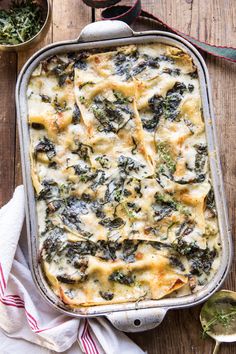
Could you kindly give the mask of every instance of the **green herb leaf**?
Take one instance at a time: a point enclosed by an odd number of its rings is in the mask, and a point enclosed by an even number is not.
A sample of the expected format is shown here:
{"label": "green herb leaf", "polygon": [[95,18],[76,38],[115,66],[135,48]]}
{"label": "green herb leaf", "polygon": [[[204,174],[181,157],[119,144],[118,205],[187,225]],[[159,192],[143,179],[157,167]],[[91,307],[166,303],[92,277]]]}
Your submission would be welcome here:
{"label": "green herb leaf", "polygon": [[0,44],[11,45],[16,45],[27,41],[36,35],[40,30],[43,24],[43,20],[42,9],[35,1],[31,0],[16,0],[11,3],[9,10],[0,10]]}

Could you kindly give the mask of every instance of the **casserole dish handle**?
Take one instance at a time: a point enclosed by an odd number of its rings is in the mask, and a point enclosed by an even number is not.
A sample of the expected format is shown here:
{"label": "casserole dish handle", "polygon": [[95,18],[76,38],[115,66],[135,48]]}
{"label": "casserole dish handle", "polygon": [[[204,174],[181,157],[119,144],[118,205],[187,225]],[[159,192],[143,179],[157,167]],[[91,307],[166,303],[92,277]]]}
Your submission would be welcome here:
{"label": "casserole dish handle", "polygon": [[121,21],[112,21],[106,20],[108,21],[100,21],[92,23],[84,27],[84,28],[81,32],[77,40],[77,42],[88,42],[101,40],[114,39],[121,38],[130,37],[134,36],[134,33],[130,27],[125,23]]}
{"label": "casserole dish handle", "polygon": [[106,316],[111,323],[119,330],[126,332],[139,332],[149,330],[154,328],[161,324],[162,320],[163,320],[168,309],[166,308],[150,308],[148,309],[142,309],[126,311],[114,312],[107,315]]}

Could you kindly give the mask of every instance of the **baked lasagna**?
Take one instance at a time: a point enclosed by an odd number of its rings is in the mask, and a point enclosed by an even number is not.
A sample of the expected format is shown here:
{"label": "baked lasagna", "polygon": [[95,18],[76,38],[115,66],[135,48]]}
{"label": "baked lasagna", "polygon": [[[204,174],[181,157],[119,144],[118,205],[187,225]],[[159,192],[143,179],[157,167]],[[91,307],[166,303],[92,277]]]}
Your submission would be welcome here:
{"label": "baked lasagna", "polygon": [[71,52],[53,56],[41,62],[31,75],[27,90],[31,169],[37,209],[39,259],[45,278],[57,296],[70,307],[141,301],[145,299],[159,299],[165,296],[180,296],[196,292],[210,280],[218,267],[220,252],[220,244],[214,196],[209,169],[208,155],[197,70],[190,56],[178,48],[158,43],[150,43],[87,51]]}

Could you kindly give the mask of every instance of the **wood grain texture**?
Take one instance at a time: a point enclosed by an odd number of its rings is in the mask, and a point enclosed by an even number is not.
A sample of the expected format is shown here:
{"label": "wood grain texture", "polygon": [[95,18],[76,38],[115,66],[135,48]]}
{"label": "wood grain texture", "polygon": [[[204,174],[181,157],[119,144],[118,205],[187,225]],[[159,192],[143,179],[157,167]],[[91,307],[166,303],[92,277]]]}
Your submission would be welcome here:
{"label": "wood grain texture", "polygon": [[54,0],[53,5],[53,42],[63,40],[76,39],[79,35],[84,26],[92,21],[92,13],[91,9],[82,3],[82,1],[74,0]]}
{"label": "wood grain texture", "polygon": [[[2,140],[0,147],[0,204],[4,203],[10,196],[15,184],[21,183],[19,148],[15,130],[14,90],[16,73],[30,55],[45,44],[55,41],[76,38],[82,28],[92,20],[92,10],[84,5],[81,0],[52,0],[53,9],[52,26],[44,40],[37,47],[18,55],[18,62],[15,54],[0,54],[0,87],[2,108],[0,115],[0,136]],[[170,25],[177,29],[202,40],[215,44],[236,46],[236,0],[143,0],[143,8],[164,20]],[[236,90],[235,86],[236,74],[236,65],[228,62],[204,55],[210,74],[214,107],[225,186],[228,202],[229,216],[232,227],[232,234],[235,235],[236,199],[236,123],[235,102]],[[171,311],[167,314],[161,326],[151,331],[135,334],[130,334],[131,338],[150,354],[207,354],[212,352],[214,342],[210,339],[203,339],[201,335],[201,327],[198,319],[201,306],[190,309]],[[234,261],[229,275],[224,285],[226,289],[236,290],[236,262]],[[133,27],[137,30],[145,30],[158,28],[155,22],[143,19],[136,21]],[[222,345],[221,354],[236,354],[236,344]],[[96,10],[95,15],[96,19],[100,19],[100,11]],[[132,0],[124,0],[123,3],[132,4]]]}
{"label": "wood grain texture", "polygon": [[0,136],[1,140],[0,147],[0,207],[9,200],[12,194],[14,185],[14,174],[15,152],[15,128],[16,124],[15,117],[14,91],[15,87],[17,63],[17,58],[15,53],[0,53],[0,85],[1,99],[0,122]]}

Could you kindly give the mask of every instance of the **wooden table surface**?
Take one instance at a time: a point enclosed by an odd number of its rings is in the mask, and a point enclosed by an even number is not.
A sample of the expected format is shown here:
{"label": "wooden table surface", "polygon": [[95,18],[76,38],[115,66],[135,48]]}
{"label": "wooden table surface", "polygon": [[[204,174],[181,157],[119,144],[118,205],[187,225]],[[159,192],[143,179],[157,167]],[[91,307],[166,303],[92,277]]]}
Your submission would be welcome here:
{"label": "wooden table surface", "polygon": [[[0,95],[1,99],[0,120],[0,206],[8,201],[11,196],[15,186],[22,183],[14,100],[14,91],[17,74],[28,57],[39,48],[49,43],[62,40],[76,38],[84,26],[99,18],[99,10],[95,11],[83,4],[81,0],[52,0],[53,9],[52,24],[43,42],[32,50],[18,54],[12,53],[0,53]],[[148,11],[159,16],[170,25],[201,40],[220,45],[236,46],[236,0],[143,0],[143,8]],[[225,187],[227,196],[230,221],[233,236],[235,233],[236,191],[236,115],[235,111],[236,83],[236,64],[204,55],[210,74],[220,150]],[[203,339],[201,335],[201,327],[198,319],[201,305],[190,309],[170,311],[166,316],[161,326],[151,331],[134,334],[130,334],[131,338],[150,354],[207,354],[212,352],[214,342],[210,339]],[[236,262],[234,261],[230,272],[225,283],[224,288],[236,290]],[[146,20],[137,20],[133,27],[138,30],[148,30],[157,28],[156,23]],[[222,345],[221,354],[236,353],[236,344]],[[133,3],[131,1],[122,1],[128,4]]]}

